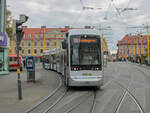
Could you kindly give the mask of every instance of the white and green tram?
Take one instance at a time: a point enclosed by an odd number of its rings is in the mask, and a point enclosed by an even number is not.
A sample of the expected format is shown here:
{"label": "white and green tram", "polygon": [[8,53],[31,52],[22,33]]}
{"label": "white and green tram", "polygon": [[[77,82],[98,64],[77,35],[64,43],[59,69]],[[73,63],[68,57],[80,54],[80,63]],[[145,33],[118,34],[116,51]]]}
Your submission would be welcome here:
{"label": "white and green tram", "polygon": [[94,86],[101,87],[103,84],[104,77],[103,70],[103,63],[102,44],[102,40],[99,31],[91,29],[71,29],[73,30],[69,30],[66,36],[66,38],[62,43],[62,48],[57,48],[50,51],[52,51],[49,57],[50,69],[58,72],[65,76],[65,82],[66,86]]}

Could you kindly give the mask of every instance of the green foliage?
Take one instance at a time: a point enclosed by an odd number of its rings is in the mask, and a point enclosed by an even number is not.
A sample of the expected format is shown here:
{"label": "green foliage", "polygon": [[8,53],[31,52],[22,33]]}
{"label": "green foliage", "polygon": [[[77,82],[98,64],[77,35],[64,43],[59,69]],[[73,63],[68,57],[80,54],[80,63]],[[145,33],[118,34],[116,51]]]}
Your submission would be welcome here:
{"label": "green foliage", "polygon": [[8,35],[8,37],[12,38],[12,32],[11,21],[12,23],[11,11],[9,10],[7,10],[6,15],[6,31]]}

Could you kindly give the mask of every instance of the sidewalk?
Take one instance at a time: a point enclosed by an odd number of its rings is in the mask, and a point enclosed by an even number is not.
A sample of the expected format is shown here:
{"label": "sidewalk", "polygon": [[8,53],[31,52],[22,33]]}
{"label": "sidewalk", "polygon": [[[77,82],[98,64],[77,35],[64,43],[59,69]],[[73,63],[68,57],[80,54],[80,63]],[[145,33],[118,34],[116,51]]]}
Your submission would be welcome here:
{"label": "sidewalk", "polygon": [[144,68],[150,69],[150,66],[145,65],[147,64],[142,64],[130,62],[127,63],[138,65],[137,66],[145,67]]}
{"label": "sidewalk", "polygon": [[35,83],[27,82],[27,73],[25,68],[21,74],[22,88],[23,99],[22,100],[18,100],[18,96],[17,81],[17,73],[15,72],[10,72],[10,74],[8,75],[1,75],[0,78],[0,113],[21,113],[25,111],[29,108],[34,104],[38,102],[42,97],[46,96],[56,88],[59,83],[58,83],[59,81],[58,80],[55,72],[48,71],[41,68],[41,66],[36,66],[36,81]]}

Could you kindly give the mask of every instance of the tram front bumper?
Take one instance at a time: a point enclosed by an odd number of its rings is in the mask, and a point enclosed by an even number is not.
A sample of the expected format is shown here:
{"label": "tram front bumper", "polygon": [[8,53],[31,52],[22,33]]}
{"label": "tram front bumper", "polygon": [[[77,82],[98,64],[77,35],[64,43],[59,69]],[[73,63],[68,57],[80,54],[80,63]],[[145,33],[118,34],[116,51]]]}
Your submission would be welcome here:
{"label": "tram front bumper", "polygon": [[97,78],[83,79],[77,79],[73,78],[75,79],[70,78],[68,82],[69,82],[69,86],[102,86],[103,84],[103,77],[97,77]]}

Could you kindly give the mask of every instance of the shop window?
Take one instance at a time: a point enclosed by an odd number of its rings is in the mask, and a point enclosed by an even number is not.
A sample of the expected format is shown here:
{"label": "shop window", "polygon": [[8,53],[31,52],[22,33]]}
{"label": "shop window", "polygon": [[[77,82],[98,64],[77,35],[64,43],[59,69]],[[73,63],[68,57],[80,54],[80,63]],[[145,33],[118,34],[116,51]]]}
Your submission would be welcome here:
{"label": "shop window", "polygon": [[4,56],[5,58],[4,53],[4,48],[0,48],[0,71],[4,71]]}
{"label": "shop window", "polygon": [[24,54],[24,48],[22,51],[22,54]]}
{"label": "shop window", "polygon": [[40,49],[40,53],[43,53],[43,49]]}
{"label": "shop window", "polygon": [[28,53],[29,55],[31,52],[29,48]]}
{"label": "shop window", "polygon": [[37,50],[35,48],[34,51],[35,55],[37,52]]}

